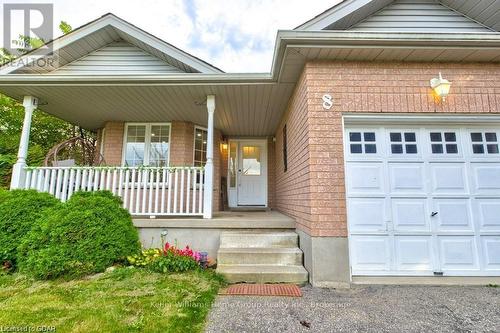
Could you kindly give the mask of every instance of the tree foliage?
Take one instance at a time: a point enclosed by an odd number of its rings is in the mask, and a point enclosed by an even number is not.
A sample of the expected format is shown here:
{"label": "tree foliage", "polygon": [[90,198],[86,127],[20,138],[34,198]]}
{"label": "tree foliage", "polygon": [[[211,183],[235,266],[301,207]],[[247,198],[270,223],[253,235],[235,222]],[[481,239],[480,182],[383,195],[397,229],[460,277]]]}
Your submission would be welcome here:
{"label": "tree foliage", "polygon": [[[0,94],[0,188],[6,188],[10,181],[11,169],[16,160],[17,153],[23,124],[24,112],[23,106],[17,101],[7,96]],[[30,134],[30,142],[28,154],[28,164],[34,166],[41,165],[46,155],[51,148],[58,143],[75,136],[82,131],[80,129],[64,121],[49,115],[38,109],[33,116]],[[20,47],[18,51],[27,52],[26,44],[30,46],[29,48],[35,48],[43,45],[43,41],[39,39],[20,36],[19,41]],[[14,59],[14,56],[4,49],[0,49],[0,63],[8,62]],[[59,27],[64,35],[71,32],[72,28],[67,22],[62,21]]]}

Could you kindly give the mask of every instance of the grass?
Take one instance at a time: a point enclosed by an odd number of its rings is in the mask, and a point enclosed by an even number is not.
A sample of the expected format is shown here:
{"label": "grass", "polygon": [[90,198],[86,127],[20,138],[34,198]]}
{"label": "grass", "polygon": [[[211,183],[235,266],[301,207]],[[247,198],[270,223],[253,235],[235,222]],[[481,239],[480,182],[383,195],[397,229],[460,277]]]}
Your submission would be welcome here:
{"label": "grass", "polygon": [[67,281],[36,281],[18,274],[9,275],[0,273],[0,327],[54,327],[56,332],[199,332],[204,329],[206,316],[223,280],[211,270],[176,274],[166,274],[152,273],[133,268],[119,268],[114,271],[79,280]]}

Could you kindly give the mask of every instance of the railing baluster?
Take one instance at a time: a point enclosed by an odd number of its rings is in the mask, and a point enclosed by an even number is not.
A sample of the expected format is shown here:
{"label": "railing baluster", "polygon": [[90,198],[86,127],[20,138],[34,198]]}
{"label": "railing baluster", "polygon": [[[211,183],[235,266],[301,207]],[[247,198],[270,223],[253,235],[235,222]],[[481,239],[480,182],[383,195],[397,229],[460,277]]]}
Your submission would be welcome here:
{"label": "railing baluster", "polygon": [[154,170],[150,169],[146,172],[148,172],[149,179],[148,206],[148,211],[147,209],[148,214],[151,214],[152,212],[153,195],[154,187],[154,182],[153,184],[154,178]]}
{"label": "railing baluster", "polygon": [[61,196],[61,186],[63,173],[61,169],[57,169],[57,178],[55,190],[55,197],[59,199]]}
{"label": "railing baluster", "polygon": [[[118,173],[116,169],[114,169],[112,173],[113,173],[112,180],[112,193],[115,195],[117,195],[117,190],[116,186],[117,176]],[[121,186],[121,182],[120,180],[120,184]],[[121,173],[121,170],[120,171]]]}
{"label": "railing baluster", "polygon": [[43,187],[43,192],[49,192],[50,181],[51,177],[51,170],[49,169],[45,169],[45,177]]}
{"label": "railing baluster", "polygon": [[74,192],[80,191],[80,187],[82,183],[82,169],[77,169],[76,172],[76,176]]}
{"label": "railing baluster", "polygon": [[171,195],[172,189],[172,174],[171,170],[168,170],[168,181],[167,186],[168,186],[167,205],[167,214],[171,214],[171,203],[172,199]]}
{"label": "railing baluster", "polygon": [[194,169],[193,172],[193,185],[192,183],[193,191],[193,202],[192,209],[191,213],[194,214],[196,213],[196,204],[197,196],[196,198],[197,186],[197,175],[198,173],[196,169]]}
{"label": "railing baluster", "polygon": [[75,170],[71,168],[69,176],[68,191],[67,199],[68,201],[71,197],[74,191],[75,181]]}
{"label": "railing baluster", "polygon": [[161,200],[160,213],[163,214],[164,214],[165,208],[165,186],[167,182],[166,175],[167,177],[167,170],[165,169],[163,169],[162,174],[162,181]]}
{"label": "railing baluster", "polygon": [[156,169],[155,176],[155,197],[154,212],[156,215],[159,211],[158,205],[159,203],[159,196],[160,178],[160,169]]}
{"label": "railing baluster", "polygon": [[140,208],[141,190],[141,185],[142,173],[139,169],[137,172],[137,179],[136,183],[137,185],[136,204],[135,212],[139,213],[140,212]]}
{"label": "railing baluster", "polygon": [[25,180],[24,189],[29,189],[31,185],[31,180],[33,171],[32,170],[28,170],[26,171]]}
{"label": "railing baluster", "polygon": [[203,212],[203,199],[204,185],[204,171],[202,168],[200,171],[199,194],[199,207],[198,214],[202,214]]}
{"label": "railing baluster", "polygon": [[98,169],[97,168],[94,172],[94,176],[93,191],[95,191],[99,190],[100,180],[101,171]]}
{"label": "railing baluster", "polygon": [[187,171],[187,172],[186,193],[187,191],[186,198],[186,202],[185,213],[189,213],[190,203],[191,190],[190,192],[191,184],[191,171],[189,168]]}
{"label": "railing baluster", "polygon": [[136,171],[136,169],[132,169],[131,179],[130,188],[130,196],[129,209],[131,214],[136,211],[134,206],[135,200],[134,196],[136,184],[136,178],[138,178],[138,174]]}
{"label": "railing baluster", "polygon": [[105,190],[111,191],[111,171],[109,168],[106,172],[106,181]]}
{"label": "railing baluster", "polygon": [[183,169],[181,169],[181,173],[180,192],[180,198],[179,213],[184,213],[184,189],[185,183],[184,185],[185,177],[185,170]]}
{"label": "railing baluster", "polygon": [[[125,185],[123,200],[123,204],[124,208],[128,208],[131,213],[132,208],[131,201],[130,202],[128,201],[129,183],[130,175],[130,171],[127,169],[125,172],[125,182],[124,187]],[[121,189],[123,185],[123,174],[122,170],[120,170],[120,174],[119,191],[119,197],[121,194]]]}
{"label": "railing baluster", "polygon": [[86,183],[86,187],[85,190],[87,191],[91,191],[92,189],[92,183],[93,179],[94,171],[93,169],[89,169],[87,175]]}
{"label": "railing baluster", "polygon": [[[120,169],[119,173],[118,190],[118,196],[121,197],[122,197],[123,184],[124,180],[123,181],[124,174],[124,170],[122,169]],[[128,169],[126,171],[130,176],[130,173]],[[126,175],[127,183],[129,178]]]}
{"label": "railing baluster", "polygon": [[174,178],[175,179],[174,182],[175,182],[174,187],[174,194],[173,209],[173,213],[176,214],[177,212],[177,208],[178,190],[178,169],[175,169]]}
{"label": "railing baluster", "polygon": [[149,193],[148,187],[149,183],[149,173],[148,169],[145,169],[143,172],[143,185],[144,189],[142,193],[142,204],[141,211],[143,214],[146,213],[147,196]]}
{"label": "railing baluster", "polygon": [[63,179],[61,195],[61,201],[64,202],[65,202],[67,198],[68,182],[69,175],[69,171],[68,169],[64,169],[63,174]]}
{"label": "railing baluster", "polygon": [[44,169],[40,168],[38,173],[36,189],[41,192],[43,189],[43,185]]}

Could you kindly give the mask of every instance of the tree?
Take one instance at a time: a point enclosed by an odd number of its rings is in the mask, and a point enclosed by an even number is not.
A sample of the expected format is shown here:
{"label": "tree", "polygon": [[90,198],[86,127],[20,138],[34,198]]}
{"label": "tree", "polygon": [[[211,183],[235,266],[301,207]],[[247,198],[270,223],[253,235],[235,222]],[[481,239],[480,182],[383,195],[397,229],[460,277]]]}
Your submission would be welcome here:
{"label": "tree", "polygon": [[[22,105],[15,100],[7,96],[0,94],[0,188],[9,186],[10,181],[11,169],[17,158],[17,152],[21,134],[24,116],[24,110]],[[71,124],[47,114],[38,109],[33,116],[30,134],[30,143],[27,164],[34,166],[41,165],[46,155],[51,148],[58,143],[73,137],[82,130]],[[4,49],[0,49],[0,61],[10,61],[16,58]],[[62,21],[59,27],[64,34],[71,32],[71,26],[67,23]],[[41,46],[40,40],[36,41],[32,38],[26,39],[21,36],[20,39],[32,45]]]}

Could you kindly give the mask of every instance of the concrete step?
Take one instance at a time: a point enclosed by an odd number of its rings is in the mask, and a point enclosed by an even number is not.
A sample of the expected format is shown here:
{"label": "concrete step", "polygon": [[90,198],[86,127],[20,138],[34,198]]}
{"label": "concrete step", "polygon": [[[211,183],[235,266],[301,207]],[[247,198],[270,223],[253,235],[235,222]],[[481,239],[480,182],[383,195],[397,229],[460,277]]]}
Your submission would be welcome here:
{"label": "concrete step", "polygon": [[249,265],[253,264],[258,265],[258,264],[279,265],[302,265],[302,259],[303,253],[298,247],[288,248],[253,248],[220,248],[218,252],[218,264],[223,265],[231,265],[240,264]]}
{"label": "concrete step", "polygon": [[246,232],[240,231],[238,232],[231,231],[227,232],[222,232],[220,238],[220,248],[275,248],[298,247],[298,235],[294,232],[283,231],[279,232]]}
{"label": "concrete step", "polygon": [[288,265],[284,266],[272,265],[217,265],[217,272],[223,274],[229,283],[237,283],[241,282],[252,283],[283,283],[306,284],[308,280],[308,273],[303,266],[297,265]]}

